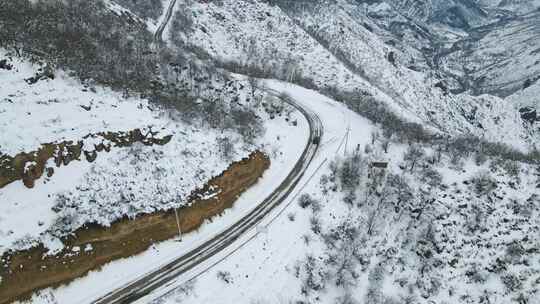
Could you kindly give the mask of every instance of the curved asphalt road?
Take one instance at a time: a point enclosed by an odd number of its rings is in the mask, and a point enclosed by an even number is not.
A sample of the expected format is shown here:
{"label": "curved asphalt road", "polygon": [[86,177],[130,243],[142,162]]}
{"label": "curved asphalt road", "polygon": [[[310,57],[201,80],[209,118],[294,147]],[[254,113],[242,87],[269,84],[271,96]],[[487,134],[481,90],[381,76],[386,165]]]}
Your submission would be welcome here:
{"label": "curved asphalt road", "polygon": [[[319,148],[319,143],[323,133],[323,126],[318,116],[313,112],[303,107],[290,98],[281,96],[282,100],[290,104],[303,114],[307,120],[310,128],[309,140],[301,156],[288,176],[272,194],[253,210],[226,230],[194,249],[159,269],[157,269],[149,274],[107,294],[94,302],[95,304],[114,303],[132,303],[142,298],[203,262],[227,247],[245,233],[256,226],[274,209],[285,201],[298,184],[313,160]],[[273,91],[267,91],[271,94],[278,96],[279,92]]]}
{"label": "curved asphalt road", "polygon": [[[215,255],[227,247],[245,233],[256,226],[274,209],[286,200],[297,185],[312,162],[318,150],[320,139],[323,134],[323,126],[318,116],[313,112],[303,107],[290,98],[284,96],[280,96],[280,92],[272,90],[266,91],[288,103],[302,113],[308,121],[310,132],[309,140],[301,156],[290,173],[275,191],[252,211],[230,227],[203,244],[164,266],[120,288],[110,292],[92,303],[98,304],[113,303],[132,303],[142,298],[198,265]],[[156,31],[154,37],[156,42],[161,41],[163,32],[171,18],[177,0],[171,0],[164,19]]]}
{"label": "curved asphalt road", "polygon": [[172,16],[177,0],[170,0],[169,5],[167,9],[167,11],[163,21],[161,23],[157,29],[154,35],[154,40],[157,42],[162,41],[163,30],[164,31]]}

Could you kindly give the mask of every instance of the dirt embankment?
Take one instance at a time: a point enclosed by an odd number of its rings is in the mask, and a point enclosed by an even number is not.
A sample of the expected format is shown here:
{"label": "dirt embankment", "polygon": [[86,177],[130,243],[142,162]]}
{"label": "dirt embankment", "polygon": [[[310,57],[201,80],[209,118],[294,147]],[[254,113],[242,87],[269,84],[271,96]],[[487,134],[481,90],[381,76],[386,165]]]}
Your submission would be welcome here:
{"label": "dirt embankment", "polygon": [[[0,303],[2,304],[28,297],[35,291],[47,287],[55,287],[83,276],[91,270],[98,269],[106,263],[138,254],[148,249],[152,244],[173,238],[179,234],[173,209],[168,212],[162,212],[141,216],[133,220],[125,219],[118,221],[108,228],[91,225],[76,231],[74,236],[63,241],[67,248],[62,252],[53,256],[46,256],[46,250],[42,247],[32,249],[27,251],[3,255],[0,267],[0,275],[2,279],[0,286]],[[194,192],[191,196],[191,206],[179,209],[181,231],[185,233],[195,230],[201,226],[204,221],[222,213],[226,209],[231,208],[240,194],[256,183],[270,164],[269,158],[261,152],[254,152],[248,158],[232,164],[225,172],[214,178],[204,187]]]}
{"label": "dirt embankment", "polygon": [[36,151],[28,153],[21,153],[15,156],[4,155],[0,151],[0,188],[18,180],[22,180],[25,186],[29,188],[33,188],[35,180],[39,179],[46,171],[48,178],[54,174],[54,167],[46,167],[49,159],[53,159],[56,167],[67,166],[72,160],[81,160],[82,155],[89,162],[93,162],[97,157],[98,153],[104,151],[109,152],[112,147],[124,147],[129,146],[137,142],[141,142],[145,145],[165,145],[172,139],[171,134],[162,138],[153,137],[158,133],[149,131],[144,135],[139,128],[126,132],[106,132],[95,134],[90,134],[84,137],[84,139],[91,137],[101,140],[102,143],[88,147],[83,146],[83,140],[76,143],[72,141],[67,141],[60,143],[54,143],[44,144]]}

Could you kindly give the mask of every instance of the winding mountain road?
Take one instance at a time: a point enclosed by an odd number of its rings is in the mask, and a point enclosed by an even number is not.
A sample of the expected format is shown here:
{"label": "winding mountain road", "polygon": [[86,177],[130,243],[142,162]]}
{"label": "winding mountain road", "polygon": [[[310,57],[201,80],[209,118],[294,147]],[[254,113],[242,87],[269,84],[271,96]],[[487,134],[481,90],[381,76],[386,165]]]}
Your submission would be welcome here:
{"label": "winding mountain road", "polygon": [[[270,195],[255,208],[230,227],[199,246],[160,268],[150,272],[144,276],[106,294],[93,302],[94,304],[125,303],[132,303],[146,296],[165,285],[173,281],[179,276],[185,273],[226,249],[247,232],[253,229],[273,210],[287,200],[312,163],[319,149],[319,142],[323,135],[323,126],[317,114],[301,105],[291,98],[282,95],[276,90],[264,89],[270,94],[281,99],[295,108],[306,118],[310,130],[309,139],[299,159],[293,169],[281,184]],[[155,33],[154,38],[156,42],[162,41],[163,33],[172,16],[177,0],[170,0],[168,8],[162,21]]]}
{"label": "winding mountain road", "polygon": [[154,35],[154,40],[157,42],[162,41],[162,39],[163,33],[172,16],[174,9],[175,5],[176,7],[177,0],[170,0],[167,10],[164,17],[162,21],[158,27]]}
{"label": "winding mountain road", "polygon": [[[293,169],[276,190],[254,209],[226,230],[192,250],[166,265],[118,289],[112,291],[92,303],[98,304],[113,303],[132,303],[144,297],[200,264],[206,261],[232,244],[244,234],[258,225],[269,213],[288,199],[292,191],[297,187],[299,182],[312,162],[319,148],[319,140],[323,134],[323,126],[319,118],[315,113],[299,104],[290,98],[281,96],[282,100],[288,103],[302,113],[308,121],[310,132],[309,140],[302,154]],[[273,91],[267,91],[277,97],[279,92]]]}

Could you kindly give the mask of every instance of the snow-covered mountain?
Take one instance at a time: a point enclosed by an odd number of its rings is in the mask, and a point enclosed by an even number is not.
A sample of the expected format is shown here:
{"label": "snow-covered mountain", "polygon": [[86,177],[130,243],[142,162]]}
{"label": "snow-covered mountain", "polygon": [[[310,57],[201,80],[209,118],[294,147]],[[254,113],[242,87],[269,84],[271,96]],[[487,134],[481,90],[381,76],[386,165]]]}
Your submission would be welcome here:
{"label": "snow-covered mountain", "polygon": [[[255,152],[268,158],[260,181],[250,187],[221,218],[210,217],[180,245],[171,240],[156,244],[138,256],[115,262],[49,294],[35,292],[36,303],[69,302],[106,291],[109,279],[118,275],[118,287],[200,243],[225,231],[284,185],[298,167],[304,170],[280,205],[270,223],[258,217],[256,235],[219,267],[233,267],[237,273],[200,274],[204,287],[223,285],[224,292],[205,293],[206,300],[192,299],[193,303],[236,302],[255,297],[267,283],[269,303],[292,301],[354,303],[353,298],[369,303],[504,303],[535,298],[539,292],[538,233],[540,164],[540,0],[124,0],[68,1],[0,0],[0,303],[9,302],[4,295],[29,268],[16,261],[40,245],[55,266],[55,253],[66,257],[97,254],[100,245],[85,241],[82,247],[65,241],[90,225],[105,230],[120,222],[176,210],[191,207],[194,198],[212,199],[229,186],[198,194],[198,190],[218,175],[227,176],[228,165],[244,161]],[[316,148],[310,164],[301,158],[305,143]],[[185,233],[176,214],[167,223],[174,233]],[[317,117],[322,136],[308,138],[313,118]],[[16,293],[16,297],[52,285],[43,283]],[[279,300],[275,298],[282,281],[290,285]],[[340,244],[348,233],[350,244]]]}
{"label": "snow-covered mountain", "polygon": [[540,1],[474,1],[470,0],[450,1],[397,1],[379,1],[368,8],[371,17],[380,25],[391,31],[399,37],[405,32],[409,45],[416,45],[423,52],[432,68],[444,76],[452,89],[457,92],[469,91],[475,95],[486,93],[504,97],[537,80],[539,76],[538,59],[538,30]]}
{"label": "snow-covered mountain", "polygon": [[[355,92],[384,104],[403,117],[448,134],[470,134],[493,141],[503,141],[521,149],[530,149],[538,137],[521,119],[518,107],[494,95],[474,96],[489,90],[469,88],[477,83],[490,83],[477,81],[464,87],[470,77],[469,70],[478,65],[477,74],[487,71],[503,76],[510,74],[501,67],[492,71],[470,51],[471,63],[460,69],[456,67],[465,57],[455,50],[482,29],[493,28],[494,10],[472,1],[373,1],[363,2],[346,0],[301,2],[279,1],[225,1],[194,2],[176,15],[187,17],[191,20],[189,28],[172,29],[170,33],[184,43],[204,50],[216,60],[254,66],[271,72],[275,77],[288,78],[309,79],[308,84],[327,91]],[[513,54],[520,52],[513,43],[505,53],[507,60],[517,60]],[[511,74],[519,82],[535,73],[534,68],[523,70],[524,75]],[[535,40],[527,38],[535,31],[532,27],[520,41],[535,45]],[[518,31],[520,19],[514,19]]]}
{"label": "snow-covered mountain", "polygon": [[469,89],[476,94],[488,93],[504,97],[529,86],[540,78],[540,11],[531,13],[508,20],[499,21],[470,31],[469,36],[453,45],[449,51],[441,57],[439,63],[444,71],[455,75],[463,80],[464,89]]}

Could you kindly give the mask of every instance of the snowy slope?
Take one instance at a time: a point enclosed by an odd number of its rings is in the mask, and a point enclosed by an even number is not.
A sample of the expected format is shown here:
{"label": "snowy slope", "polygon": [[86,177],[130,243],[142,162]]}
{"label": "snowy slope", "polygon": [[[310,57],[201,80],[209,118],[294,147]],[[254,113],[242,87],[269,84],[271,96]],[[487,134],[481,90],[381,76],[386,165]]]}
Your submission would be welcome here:
{"label": "snowy slope", "polygon": [[[239,241],[239,245],[251,238],[247,244],[222,256],[224,260],[208,269],[204,265],[177,280],[177,287],[164,286],[162,291],[143,299],[139,303],[351,303],[485,303],[538,302],[538,276],[540,269],[538,248],[538,200],[540,196],[536,171],[533,166],[519,164],[517,176],[511,176],[492,162],[477,164],[468,158],[457,169],[446,157],[432,168],[441,176],[440,184],[432,188],[418,179],[418,175],[405,170],[403,155],[407,147],[395,144],[385,154],[376,143],[373,152],[360,152],[362,161],[383,160],[390,161],[389,172],[404,177],[416,194],[413,199],[422,205],[424,200],[430,202],[410,214],[398,212],[392,204],[376,225],[376,232],[371,235],[366,234],[368,220],[372,211],[366,203],[365,189],[372,179],[362,179],[360,191],[351,204],[346,203],[342,190],[332,190],[340,173],[326,164],[309,179],[300,193],[307,193],[320,203],[303,209],[295,198],[280,212],[272,215],[265,223],[266,228],[258,229]],[[311,91],[274,82],[273,87],[286,91],[318,113],[331,137],[345,134],[349,126],[353,131],[348,147],[349,155],[358,143],[363,147],[370,145],[369,133],[378,129],[340,105]],[[490,171],[497,188],[489,195],[480,195],[471,184],[477,173]],[[345,147],[325,136],[325,145],[319,159],[342,160]],[[337,274],[345,268],[342,278]],[[434,151],[427,147],[428,156]],[[319,232],[313,222],[320,224]]]}
{"label": "snowy slope", "polygon": [[[100,270],[91,272],[86,276],[76,280],[68,285],[53,289],[47,289],[34,294],[32,298],[32,303],[41,304],[49,304],[51,300],[60,303],[90,303],[112,289],[121,287],[148,272],[161,267],[181,254],[201,245],[213,236],[222,232],[238,221],[256,207],[258,202],[267,197],[283,182],[295,165],[302,153],[309,135],[309,125],[300,112],[294,111],[290,114],[289,121],[285,121],[286,116],[266,121],[265,126],[267,130],[264,136],[258,140],[259,148],[266,152],[271,160],[270,168],[265,172],[262,179],[240,196],[232,208],[225,210],[223,215],[207,221],[195,232],[182,235],[182,243],[175,239],[157,244],[142,254],[126,259],[118,260],[106,265]],[[206,159],[192,162],[199,167],[203,162],[214,163]],[[295,127],[289,122],[293,120],[298,122]],[[195,161],[191,159],[177,161],[191,161]],[[208,148],[213,148],[211,141]],[[189,176],[185,174],[184,179]]]}
{"label": "snowy slope", "polygon": [[[28,153],[36,151],[42,144],[68,141],[81,142],[83,150],[97,154],[97,159],[90,163],[83,156],[67,165],[57,167],[51,158],[45,166],[54,168],[54,175],[40,177],[32,189],[26,188],[21,181],[15,181],[0,189],[0,255],[9,249],[24,249],[42,242],[53,250],[63,245],[57,239],[87,223],[93,222],[106,226],[118,219],[177,207],[187,203],[187,196],[227,168],[232,161],[241,159],[268,141],[246,142],[240,134],[231,130],[210,128],[204,121],[198,120],[188,122],[174,109],[163,108],[145,99],[135,98],[123,98],[122,94],[105,88],[82,84],[62,71],[57,71],[54,79],[43,79],[34,84],[29,84],[24,80],[33,76],[42,68],[37,64],[14,59],[7,62],[13,67],[9,70],[0,70],[1,91],[3,98],[0,102],[0,152],[12,156],[22,152]],[[87,136],[104,132],[125,132],[140,128],[142,133],[155,132],[156,137],[172,136],[171,141],[164,145],[147,146],[137,142],[127,147],[112,147],[110,152],[97,152],[97,147],[100,143],[110,144],[99,137]],[[247,107],[247,96],[251,96],[244,79],[229,82],[228,99],[236,98],[236,107]],[[225,155],[219,143],[226,138],[232,145],[230,155]],[[263,109],[258,107],[259,116],[268,117]],[[275,153],[269,147],[268,154]]]}
{"label": "snowy slope", "polygon": [[515,13],[519,15],[529,13],[540,8],[540,1],[536,0],[494,0],[496,1],[490,0],[479,0],[478,2],[487,7],[496,8],[503,10],[507,10]]}
{"label": "snowy slope", "polygon": [[[21,152],[29,152],[37,150],[44,143],[58,142],[70,140],[77,141],[90,134],[107,131],[115,132],[132,130],[136,128],[151,127],[158,131],[167,123],[160,120],[152,113],[146,100],[132,98],[124,99],[121,94],[102,87],[80,85],[79,81],[68,76],[63,72],[58,73],[55,79],[42,80],[30,85],[25,80],[35,75],[40,67],[13,57],[8,63],[13,66],[13,70],[0,70],[2,99],[0,105],[0,128],[3,134],[0,138],[0,151],[5,154],[15,155]],[[0,58],[5,58],[5,53],[0,50]]]}
{"label": "snowy slope", "polygon": [[540,12],[534,12],[508,21],[500,22],[473,30],[470,34],[470,38],[460,42],[453,47],[454,51],[443,58],[446,70],[459,70],[468,82],[468,86],[476,93],[490,93],[502,96],[506,96],[524,87],[528,81],[535,82],[540,76],[540,40],[538,35],[540,20]]}
{"label": "snowy slope", "polygon": [[367,30],[353,18],[360,15],[351,15],[351,10],[338,6],[329,8],[320,7],[310,16],[299,16],[298,20],[303,23],[305,28],[310,28],[330,44],[330,49],[345,55],[349,62],[357,68],[370,82],[389,95],[403,108],[413,112],[425,122],[435,125],[439,129],[449,133],[461,132],[484,136],[490,140],[510,142],[518,146],[527,137],[515,108],[506,104],[503,100],[488,96],[477,98],[464,94],[456,95],[449,94],[436,87],[437,83],[441,81],[429,72],[417,72],[399,64],[395,65],[389,59],[390,53],[399,58],[403,55],[395,48],[385,45],[378,36]]}
{"label": "snowy slope", "polygon": [[[377,25],[370,21],[359,5],[346,1],[308,5],[306,9],[271,6],[261,2],[225,0],[222,4],[194,2],[189,13],[193,15],[193,31],[184,35],[185,43],[200,47],[219,60],[256,64],[269,67],[275,71],[290,68],[305,77],[312,79],[318,87],[361,92],[371,95],[407,119],[420,122],[446,133],[455,134],[468,133],[495,141],[503,141],[525,150],[534,140],[524,128],[517,109],[500,99],[489,96],[473,97],[466,94],[452,95],[437,87],[441,81],[437,74],[429,71],[418,72],[408,67],[420,56],[413,48],[399,49],[387,43],[381,34],[383,29],[373,30]],[[391,32],[385,34],[392,37]]]}

